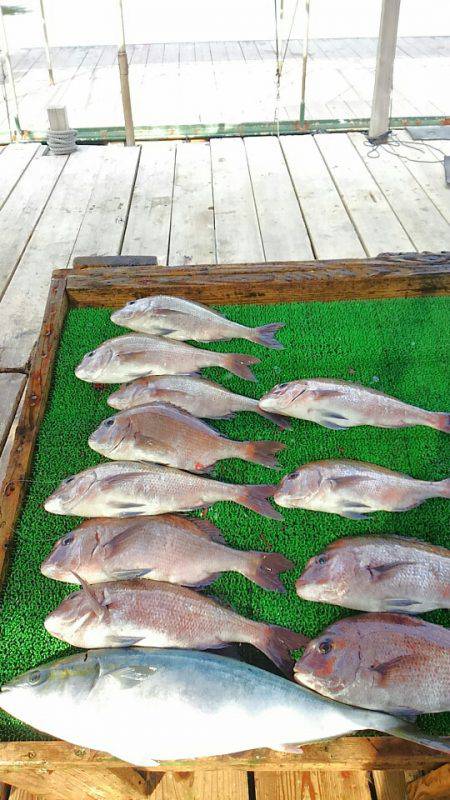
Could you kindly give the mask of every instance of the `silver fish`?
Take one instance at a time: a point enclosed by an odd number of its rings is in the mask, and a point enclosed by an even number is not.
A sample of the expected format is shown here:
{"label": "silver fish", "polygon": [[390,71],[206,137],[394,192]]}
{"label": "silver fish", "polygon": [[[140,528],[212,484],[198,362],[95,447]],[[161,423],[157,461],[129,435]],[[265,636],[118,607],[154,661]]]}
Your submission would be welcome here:
{"label": "silver fish", "polygon": [[145,334],[128,334],[104,342],[94,350],[86,354],[75,370],[76,376],[84,381],[105,384],[127,382],[143,376],[168,374],[195,373],[202,368],[216,366],[221,367],[244,379],[256,381],[249,365],[258,364],[261,360],[253,356],[231,353],[221,353],[200,349],[184,343]]}
{"label": "silver fish", "polygon": [[69,582],[79,582],[74,573],[89,583],[142,578],[198,587],[206,586],[227,570],[238,572],[265,589],[286,592],[278,573],[292,569],[293,564],[281,554],[235,550],[228,546],[218,528],[207,519],[191,518],[182,515],[168,514],[159,516],[122,519],[89,519],[57,541],[52,550],[41,566],[41,572],[49,578]]}
{"label": "silver fish", "polygon": [[83,590],[71,593],[44,621],[45,628],[53,636],[81,648],[139,646],[215,649],[234,642],[253,644],[290,677],[294,663],[289,652],[304,646],[309,640],[301,634],[282,627],[248,619],[208,597],[185,587],[157,581],[130,580],[89,585],[83,582]]}
{"label": "silver fish", "polygon": [[88,443],[92,449],[113,460],[137,460],[156,462],[198,473],[209,472],[219,460],[237,458],[274,468],[278,467],[276,454],[285,448],[285,444],[275,441],[235,441],[223,436],[204,422],[185,411],[166,403],[151,403],[123,411],[103,421],[89,438]]}
{"label": "silver fish", "polygon": [[217,383],[192,375],[165,375],[145,377],[123,385],[108,397],[107,404],[118,410],[125,410],[135,406],[155,402],[167,402],[186,411],[197,417],[212,419],[231,419],[237,412],[248,411],[256,413],[272,421],[282,429],[290,429],[290,423],[286,418],[262,410],[255,399],[233,393]]}
{"label": "silver fish", "polygon": [[284,327],[284,323],[272,323],[255,328],[248,327],[232,321],[208,307],[179,297],[160,295],[133,300],[112,314],[111,319],[114,323],[138,332],[163,336],[179,340],[192,340],[203,342],[241,338],[276,349],[283,349],[282,344],[277,341],[274,335],[280,328]]}
{"label": "silver fish", "polygon": [[155,766],[162,761],[207,757],[266,747],[294,752],[293,745],[329,739],[361,730],[374,729],[450,754],[450,745],[445,740],[428,736],[409,723],[385,714],[359,709],[329,700],[286,679],[233,659],[197,651],[169,649],[124,648],[81,652],[29,671],[2,686],[0,693],[0,708],[39,730],[82,747],[104,751],[125,761],[143,767]]}
{"label": "silver fish", "polygon": [[360,425],[367,425],[384,428],[398,428],[424,425],[449,433],[450,429],[450,413],[432,412],[410,405],[390,396],[355,383],[333,379],[315,378],[294,381],[276,386],[259,400],[260,408],[266,411],[315,422],[325,427],[338,430]]}
{"label": "silver fish", "polygon": [[304,599],[328,603],[363,611],[402,611],[409,614],[423,613],[438,608],[450,608],[450,550],[423,542],[411,537],[370,535],[363,537],[347,537],[331,543],[325,551],[310,559],[304,571],[296,583],[297,594]]}
{"label": "silver fish", "polygon": [[186,511],[209,506],[218,501],[231,500],[272,519],[283,519],[272,507],[266,498],[272,496],[275,487],[270,485],[235,485],[209,479],[186,472],[158,465],[124,461],[99,464],[64,480],[45,502],[44,506],[47,511],[57,514],[70,514],[88,517],[124,517],[161,514],[176,511]]}
{"label": "silver fish", "polygon": [[450,479],[439,481],[429,481],[417,480],[407,475],[389,470],[373,464],[342,459],[313,462],[300,467],[293,473],[283,478],[274,495],[276,503],[285,507],[297,507],[311,510],[328,512],[353,519],[366,519],[366,514],[376,511],[406,511],[419,505],[429,498],[436,497],[450,498]]}

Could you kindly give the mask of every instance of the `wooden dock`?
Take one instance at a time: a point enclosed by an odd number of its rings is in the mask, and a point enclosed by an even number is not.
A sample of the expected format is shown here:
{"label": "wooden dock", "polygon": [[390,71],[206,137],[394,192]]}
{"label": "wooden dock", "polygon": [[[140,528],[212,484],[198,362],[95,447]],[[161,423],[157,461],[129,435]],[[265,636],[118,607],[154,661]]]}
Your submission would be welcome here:
{"label": "wooden dock", "polygon": [[[32,352],[40,326],[52,269],[69,267],[75,255],[155,254],[160,264],[178,265],[299,260],[374,256],[381,252],[450,251],[450,196],[439,152],[410,149],[411,141],[403,130],[398,137],[407,142],[391,154],[383,150],[372,152],[360,133],[212,140],[208,142],[153,142],[129,149],[119,145],[81,147],[71,156],[52,157],[41,144],[9,145],[0,151],[0,445],[0,483]],[[92,787],[77,782],[87,775],[81,770],[71,769],[71,782],[55,786],[50,775],[42,773],[42,794],[55,798],[113,798],[149,796],[157,800],[370,800],[402,800],[408,787],[408,800],[450,796],[432,793],[412,781],[421,776],[397,770],[369,771],[363,767],[360,771],[271,771],[255,773],[237,769],[147,775],[145,787],[127,783],[127,770],[100,770]],[[8,800],[34,800],[24,787],[11,793]],[[450,141],[432,143],[450,156]],[[435,781],[448,781],[448,768]],[[415,160],[404,161],[399,154]]]}
{"label": "wooden dock", "polygon": [[[269,122],[274,120],[276,93],[275,70],[276,66],[275,45],[273,41],[225,41],[215,42],[160,43],[129,45],[127,49],[130,66],[130,82],[135,126],[167,126],[227,123],[233,125],[245,122]],[[105,128],[123,124],[116,46],[53,47],[55,86],[49,86],[44,51],[38,48],[20,50],[12,54],[22,128],[44,132],[48,126],[45,110],[48,104],[67,105],[71,125],[80,128]],[[315,39],[310,41],[306,99],[306,119],[344,120],[370,117],[377,38],[344,39]],[[450,36],[399,38],[395,63],[392,113],[394,117],[441,117],[450,115],[450,97],[444,76],[450,72]],[[302,41],[291,40],[287,49],[282,72],[279,112],[279,120],[299,120]],[[4,103],[0,96],[0,133],[8,130]]]}

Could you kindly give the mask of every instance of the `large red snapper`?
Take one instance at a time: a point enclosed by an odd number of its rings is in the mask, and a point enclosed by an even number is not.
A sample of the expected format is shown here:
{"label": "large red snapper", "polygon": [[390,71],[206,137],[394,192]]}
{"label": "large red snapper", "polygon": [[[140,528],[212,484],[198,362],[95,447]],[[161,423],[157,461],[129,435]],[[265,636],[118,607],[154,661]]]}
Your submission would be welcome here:
{"label": "large red snapper", "polygon": [[414,617],[390,613],[361,614],[341,620],[331,625],[317,638],[310,642],[295,666],[295,680],[304,685],[328,697],[353,705],[401,715],[450,711],[450,630]]}

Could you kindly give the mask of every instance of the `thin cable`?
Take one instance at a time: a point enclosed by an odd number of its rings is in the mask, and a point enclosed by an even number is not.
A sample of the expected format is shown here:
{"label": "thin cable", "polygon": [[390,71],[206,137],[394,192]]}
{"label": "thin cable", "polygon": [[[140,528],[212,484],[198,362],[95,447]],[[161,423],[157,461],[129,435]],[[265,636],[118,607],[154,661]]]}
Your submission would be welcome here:
{"label": "thin cable", "polygon": [[[278,7],[277,0],[274,0],[275,31],[276,53],[276,92],[274,114],[274,124],[276,127],[276,134],[279,139],[280,134],[279,123],[279,111],[281,91],[281,78],[294,24],[299,2],[299,0],[296,0],[294,11],[292,17],[288,35],[281,60],[280,59],[280,43],[278,17]],[[280,14],[280,20],[283,15],[284,11],[283,5],[281,5]],[[279,1],[283,4],[283,0]]]}
{"label": "thin cable", "polygon": [[[398,135],[391,132],[388,136],[387,142],[373,143],[366,137],[364,141],[365,146],[369,148],[367,155],[371,158],[380,158],[380,150],[384,150],[385,152],[398,158],[403,161],[408,161],[413,163],[432,164],[443,164],[445,155],[443,151],[435,145],[431,145],[428,141],[420,140],[408,141],[399,138]],[[441,158],[436,158],[432,160],[427,160],[419,158],[413,158],[395,151],[395,148],[403,147],[425,154],[432,151],[443,157]]]}

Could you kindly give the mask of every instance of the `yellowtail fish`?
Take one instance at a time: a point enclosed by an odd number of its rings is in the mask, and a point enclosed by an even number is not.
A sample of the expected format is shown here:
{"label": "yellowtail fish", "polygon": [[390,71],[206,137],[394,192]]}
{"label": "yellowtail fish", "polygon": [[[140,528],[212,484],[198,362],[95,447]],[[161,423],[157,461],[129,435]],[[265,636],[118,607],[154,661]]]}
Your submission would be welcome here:
{"label": "yellowtail fish", "polygon": [[211,599],[188,588],[164,582],[134,580],[89,585],[83,582],[83,589],[74,592],[64,599],[58,608],[48,615],[44,623],[46,630],[52,635],[75,646],[84,648],[136,646],[214,649],[235,642],[251,644],[263,652],[283,671],[292,676],[293,661],[289,652],[304,646],[308,639],[303,635],[278,626],[247,619]]}
{"label": "yellowtail fish", "polygon": [[450,711],[450,630],[414,617],[389,612],[359,615],[343,619],[331,625],[316,639],[310,642],[295,667],[295,680],[326,696],[350,704],[404,716]]}
{"label": "yellowtail fish", "polygon": [[193,340],[201,342],[207,342],[237,338],[245,339],[274,349],[283,349],[283,345],[275,339],[275,333],[284,326],[284,323],[273,323],[253,328],[236,323],[208,307],[179,297],[160,295],[133,300],[112,314],[111,319],[114,323],[138,332],[168,337],[178,340]]}
{"label": "yellowtail fish", "polygon": [[390,396],[355,383],[333,379],[315,378],[294,381],[276,386],[259,400],[260,408],[266,411],[315,422],[325,427],[338,430],[363,425],[385,428],[398,428],[422,425],[450,433],[450,414],[441,412],[432,412],[410,405]]}
{"label": "yellowtail fish", "polygon": [[44,503],[45,509],[51,513],[92,517],[128,517],[140,515],[152,515],[207,507],[218,501],[230,500],[273,519],[282,519],[281,515],[270,505],[267,498],[273,496],[275,487],[271,485],[237,485],[229,484],[159,465],[125,461],[103,463],[65,479]]}
{"label": "yellowtail fish", "polygon": [[106,650],[82,651],[26,672],[1,687],[0,707],[36,729],[84,748],[103,751],[130,763],[144,767],[157,766],[159,762],[221,755],[265,747],[290,752],[301,752],[300,744],[329,739],[366,729],[380,731],[449,754],[450,744],[443,739],[428,736],[412,724],[389,715],[352,707],[325,698],[284,678],[230,658],[198,651],[174,649],[119,648]]}
{"label": "yellowtail fish", "polygon": [[394,611],[412,614],[422,613],[439,608],[450,609],[450,550],[417,540],[411,537],[370,535],[363,537],[347,537],[333,542],[321,553],[310,559],[296,583],[297,594],[304,599],[332,604],[363,611]]}
{"label": "yellowtail fish", "polygon": [[295,507],[332,513],[353,519],[364,519],[366,514],[376,511],[406,511],[419,505],[429,498],[436,497],[450,498],[450,479],[439,481],[431,481],[417,480],[407,475],[389,470],[373,464],[342,459],[313,462],[300,467],[293,473],[283,478],[274,495],[277,504],[286,507]]}
{"label": "yellowtail fish", "polygon": [[167,514],[158,516],[123,519],[98,518],[86,520],[78,527],[59,539],[41,566],[41,572],[50,578],[71,583],[78,582],[73,573],[88,583],[93,583],[138,578],[162,581],[196,587],[206,586],[226,571],[238,572],[265,589],[286,592],[278,573],[292,569],[293,563],[279,553],[236,550],[228,546],[219,529],[206,518],[189,518],[182,515]]}
{"label": "yellowtail fish", "polygon": [[277,468],[276,454],[285,448],[285,444],[274,441],[235,441],[223,436],[204,422],[185,411],[166,403],[150,403],[123,411],[105,420],[90,436],[88,442],[92,449],[113,460],[152,461],[198,473],[209,472],[219,460],[230,458],[239,458],[273,468]]}
{"label": "yellowtail fish", "polygon": [[87,353],[75,370],[76,376],[84,381],[105,384],[127,382],[143,376],[168,374],[195,373],[202,368],[216,366],[221,367],[244,379],[256,380],[249,366],[259,363],[260,359],[252,356],[231,353],[219,353],[205,350],[183,343],[164,338],[142,334],[128,334],[104,342],[94,350]]}
{"label": "yellowtail fish", "polygon": [[290,429],[290,423],[285,417],[267,412],[260,408],[256,399],[251,398],[233,393],[219,384],[194,375],[164,375],[144,377],[123,385],[108,397],[107,404],[118,410],[125,410],[135,406],[155,402],[162,402],[169,403],[186,411],[197,417],[212,419],[229,419],[234,417],[237,412],[250,411],[268,419],[283,429]]}

